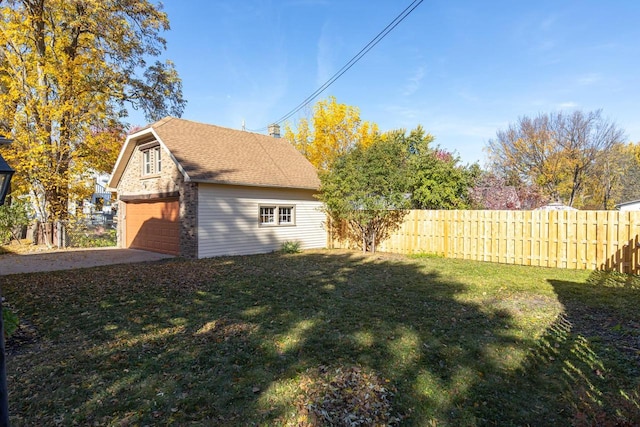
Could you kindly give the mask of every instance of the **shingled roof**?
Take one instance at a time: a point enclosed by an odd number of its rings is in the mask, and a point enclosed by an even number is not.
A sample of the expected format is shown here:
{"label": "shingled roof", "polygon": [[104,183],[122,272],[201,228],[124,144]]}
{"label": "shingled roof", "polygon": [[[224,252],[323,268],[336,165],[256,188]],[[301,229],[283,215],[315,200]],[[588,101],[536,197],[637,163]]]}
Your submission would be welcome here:
{"label": "shingled roof", "polygon": [[148,138],[151,133],[167,148],[185,175],[186,180],[194,182],[307,189],[319,189],[320,183],[315,168],[289,143],[283,139],[245,131],[237,130],[170,117],[166,117],[129,136],[114,170],[110,184],[117,184],[129,157],[137,141]]}

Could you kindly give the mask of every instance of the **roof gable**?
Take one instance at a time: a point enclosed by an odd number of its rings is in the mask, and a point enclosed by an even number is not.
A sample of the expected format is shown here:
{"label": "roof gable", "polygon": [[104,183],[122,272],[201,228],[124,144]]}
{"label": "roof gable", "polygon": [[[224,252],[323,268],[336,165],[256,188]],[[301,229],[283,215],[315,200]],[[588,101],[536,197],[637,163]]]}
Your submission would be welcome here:
{"label": "roof gable", "polygon": [[239,185],[297,188],[306,189],[319,189],[320,183],[315,168],[290,144],[284,139],[175,118],[167,117],[129,136],[120,154],[110,181],[110,187],[116,187],[137,142],[153,135],[171,154],[171,157],[188,181]]}

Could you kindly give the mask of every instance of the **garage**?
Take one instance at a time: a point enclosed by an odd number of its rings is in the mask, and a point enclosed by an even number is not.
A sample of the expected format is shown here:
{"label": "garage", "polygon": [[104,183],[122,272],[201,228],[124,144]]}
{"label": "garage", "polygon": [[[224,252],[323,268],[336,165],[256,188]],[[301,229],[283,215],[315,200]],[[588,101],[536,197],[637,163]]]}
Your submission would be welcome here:
{"label": "garage", "polygon": [[315,167],[273,127],[270,136],[171,117],[166,117],[129,135],[122,148],[107,187],[117,195],[118,247],[137,248],[194,259],[217,256],[264,253],[279,249],[283,242],[297,240],[303,249],[327,247],[326,217],[321,202],[315,197],[321,185]]}
{"label": "garage", "polygon": [[177,198],[172,200],[131,202],[127,202],[125,206],[126,240],[126,247],[176,255],[180,254],[179,235],[179,202]]}

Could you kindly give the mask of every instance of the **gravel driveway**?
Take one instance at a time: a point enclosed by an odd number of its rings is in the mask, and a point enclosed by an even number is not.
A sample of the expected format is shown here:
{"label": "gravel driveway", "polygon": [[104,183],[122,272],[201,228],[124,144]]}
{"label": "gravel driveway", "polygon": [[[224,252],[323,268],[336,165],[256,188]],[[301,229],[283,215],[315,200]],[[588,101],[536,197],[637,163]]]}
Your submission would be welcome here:
{"label": "gravel driveway", "polygon": [[20,254],[8,254],[0,255],[0,275],[20,274],[25,273],[84,268],[105,265],[154,261],[173,257],[174,256],[158,253],[133,249],[107,248],[89,248],[87,249],[59,250],[47,252]]}

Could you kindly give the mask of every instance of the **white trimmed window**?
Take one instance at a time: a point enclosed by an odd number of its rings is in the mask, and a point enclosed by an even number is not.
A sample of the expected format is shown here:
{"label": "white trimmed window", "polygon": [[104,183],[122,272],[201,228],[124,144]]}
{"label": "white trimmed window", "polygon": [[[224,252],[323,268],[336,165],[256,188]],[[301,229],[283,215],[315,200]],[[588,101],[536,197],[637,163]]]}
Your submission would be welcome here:
{"label": "white trimmed window", "polygon": [[162,165],[161,160],[161,150],[159,144],[148,148],[141,147],[142,157],[142,176],[160,174]]}
{"label": "white trimmed window", "polygon": [[283,206],[279,206],[260,206],[259,211],[259,217],[260,225],[295,225],[295,207],[290,205]]}
{"label": "white trimmed window", "polygon": [[290,206],[280,206],[278,209],[278,223],[281,224],[293,224],[293,208]]}
{"label": "white trimmed window", "polygon": [[260,224],[275,224],[275,207],[268,207],[264,206],[266,207],[260,207]]}

